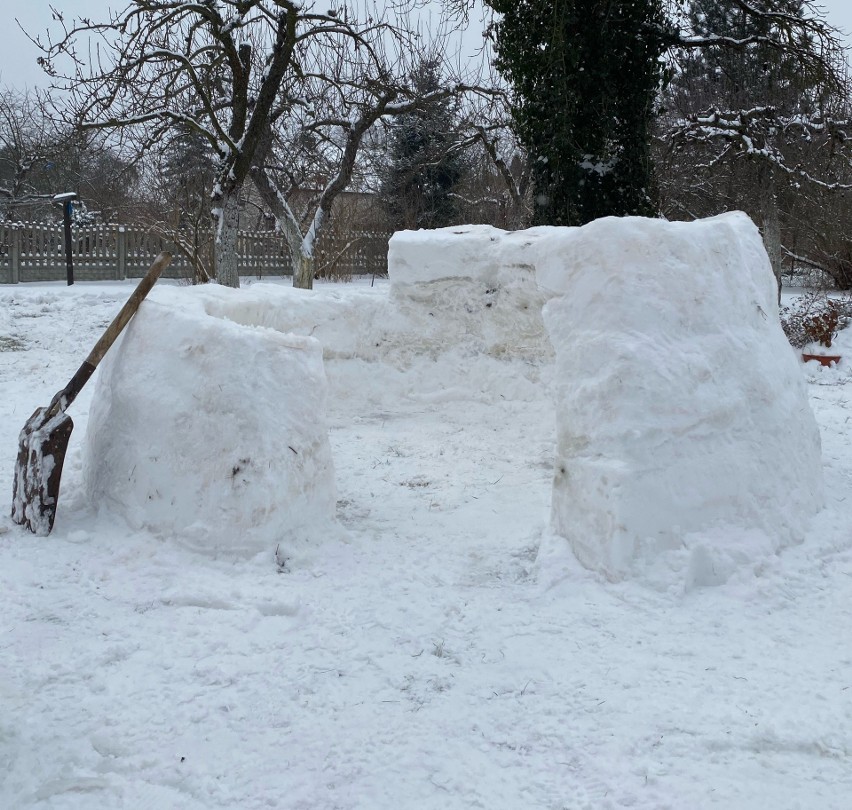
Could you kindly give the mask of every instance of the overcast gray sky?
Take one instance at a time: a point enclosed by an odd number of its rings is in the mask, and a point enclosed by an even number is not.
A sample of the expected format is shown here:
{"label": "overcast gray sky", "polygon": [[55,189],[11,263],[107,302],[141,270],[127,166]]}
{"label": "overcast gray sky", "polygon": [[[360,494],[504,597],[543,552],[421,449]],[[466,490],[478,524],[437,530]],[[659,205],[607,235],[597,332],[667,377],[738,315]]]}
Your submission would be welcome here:
{"label": "overcast gray sky", "polygon": [[[123,9],[128,5],[124,0],[0,0],[0,83],[22,89],[26,87],[46,87],[50,82],[36,62],[40,52],[27,38],[21,28],[34,35],[41,35],[47,30],[62,31],[52,18],[50,6],[54,6],[68,19],[83,16],[98,21],[107,19],[107,9]],[[465,47],[472,56],[482,43],[481,31],[476,15],[471,15],[471,29],[463,41]]]}
{"label": "overcast gray sky", "polygon": [[[56,23],[52,23],[50,10],[51,0],[2,0],[0,16],[0,83],[19,88],[48,85],[48,81],[36,63],[39,52],[27,39],[18,26],[15,19],[30,33],[41,33]],[[126,3],[113,0],[52,0],[52,4],[68,17],[83,15],[96,19],[103,19],[107,8],[123,8]],[[821,4],[825,11],[829,22],[847,34],[847,39],[852,45],[852,0],[822,0]]]}

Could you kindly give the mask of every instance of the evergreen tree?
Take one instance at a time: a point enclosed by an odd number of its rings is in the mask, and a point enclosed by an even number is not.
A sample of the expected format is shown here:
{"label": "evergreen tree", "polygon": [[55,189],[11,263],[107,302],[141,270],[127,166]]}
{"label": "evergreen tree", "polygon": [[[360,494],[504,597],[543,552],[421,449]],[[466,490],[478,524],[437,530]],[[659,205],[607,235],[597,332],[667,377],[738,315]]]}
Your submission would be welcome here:
{"label": "evergreen tree", "polygon": [[[452,192],[468,170],[467,157],[457,148],[456,121],[456,100],[451,97],[422,103],[416,110],[395,117],[389,127],[387,161],[380,171],[380,196],[395,229],[435,228],[458,223],[459,205]],[[420,63],[411,78],[412,96],[421,97],[442,89],[442,80],[438,60],[427,60]]]}
{"label": "evergreen tree", "polygon": [[194,130],[187,128],[182,130],[178,129],[166,143],[159,155],[159,175],[163,188],[158,190],[168,204],[172,206],[177,217],[175,224],[181,227],[188,226],[193,227],[203,219],[206,223],[210,218],[210,197],[215,177],[215,158],[206,139]]}
{"label": "evergreen tree", "polygon": [[171,240],[175,246],[188,260],[192,268],[192,283],[205,283],[215,276],[211,206],[211,196],[215,179],[215,159],[208,140],[191,128],[175,129],[173,136],[161,144],[151,189],[153,206],[155,213],[151,228]]}
{"label": "evergreen tree", "polygon": [[659,0],[488,0],[485,2],[503,16],[492,24],[498,67],[514,88],[514,126],[531,159],[535,200],[534,224],[578,225],[606,215],[655,214],[650,138],[654,103],[662,78],[661,56],[670,40]]}

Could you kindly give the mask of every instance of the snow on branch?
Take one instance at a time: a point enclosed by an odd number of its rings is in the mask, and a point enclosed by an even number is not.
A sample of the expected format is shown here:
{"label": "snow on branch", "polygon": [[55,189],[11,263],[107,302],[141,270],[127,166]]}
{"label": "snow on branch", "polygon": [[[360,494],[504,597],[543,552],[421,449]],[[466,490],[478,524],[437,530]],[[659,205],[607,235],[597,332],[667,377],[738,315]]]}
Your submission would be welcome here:
{"label": "snow on branch", "polygon": [[823,264],[808,257],[797,254],[782,245],[782,252],[795,263],[803,264],[824,273],[828,276],[831,276],[832,274],[828,267]]}
{"label": "snow on branch", "polygon": [[841,94],[846,92],[846,59],[838,31],[826,21],[821,7],[811,0],[800,0],[794,11],[778,10],[778,3],[762,2],[759,6],[752,0],[725,0],[720,7],[728,13],[738,9],[745,27],[737,36],[712,30],[683,32],[675,29],[670,44],[673,50],[697,51],[713,49],[723,49],[744,51],[756,46],[772,49],[793,59],[799,70],[810,76],[823,86]]}
{"label": "snow on branch", "polygon": [[765,160],[782,172],[827,190],[843,190],[852,188],[852,184],[825,181],[816,177],[800,166],[787,166],[786,158],[776,143],[777,138],[792,134],[808,142],[816,135],[843,146],[848,143],[849,120],[835,120],[826,116],[797,114],[789,116],[780,115],[774,106],[760,106],[745,110],[730,111],[713,109],[679,120],[669,133],[675,147],[688,143],[707,143],[719,141],[726,145],[723,153],[711,162],[711,166],[732,152],[738,157],[748,157]]}

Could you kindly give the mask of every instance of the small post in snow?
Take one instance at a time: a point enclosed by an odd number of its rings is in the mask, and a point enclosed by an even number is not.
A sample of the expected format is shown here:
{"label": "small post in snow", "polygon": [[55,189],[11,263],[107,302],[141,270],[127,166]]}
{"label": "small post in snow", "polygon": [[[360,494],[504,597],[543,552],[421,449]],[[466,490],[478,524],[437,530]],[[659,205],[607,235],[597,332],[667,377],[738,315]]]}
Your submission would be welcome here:
{"label": "small post in snow", "polygon": [[53,197],[53,202],[62,205],[63,209],[64,239],[66,260],[67,282],[68,286],[73,285],[74,281],[71,236],[71,217],[73,206],[73,202],[78,196],[76,192],[67,192],[58,194]]}

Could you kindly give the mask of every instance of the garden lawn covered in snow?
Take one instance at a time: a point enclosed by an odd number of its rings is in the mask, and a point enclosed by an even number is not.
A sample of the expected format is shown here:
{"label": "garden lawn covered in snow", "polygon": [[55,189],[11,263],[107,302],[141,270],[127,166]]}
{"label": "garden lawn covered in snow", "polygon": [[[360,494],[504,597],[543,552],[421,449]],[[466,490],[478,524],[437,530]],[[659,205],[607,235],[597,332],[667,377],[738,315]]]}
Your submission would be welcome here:
{"label": "garden lawn covered in snow", "polygon": [[[684,527],[684,544],[633,550],[633,563],[614,572],[584,568],[552,507],[555,463],[577,457],[561,415],[571,374],[610,391],[606,363],[592,357],[570,372],[547,336],[569,328],[557,313],[559,290],[539,279],[549,237],[536,231],[508,235],[478,230],[473,250],[444,233],[440,256],[464,274],[416,263],[393,282],[319,285],[312,294],[246,279],[243,291],[160,284],[71,412],[75,420],[54,533],[36,539],[3,517],[0,525],[0,808],[305,808],[489,808],[762,808],[847,809],[852,791],[852,403],[852,353],[834,369],[799,363],[785,345],[762,356],[801,396],[807,414],[773,416],[764,442],[789,499],[765,489],[766,504],[799,522],[786,535],[769,516],[759,526],[737,505],[732,526]],[[32,411],[65,384],[132,289],[132,283],[0,286],[0,491],[10,495],[18,432]],[[713,402],[702,402],[693,365],[672,361],[668,386],[683,382],[725,435],[717,398],[728,397],[731,419],[759,420],[739,413],[744,393],[758,385],[745,364],[708,369]],[[638,284],[624,293],[605,330],[669,323]],[[638,338],[617,361],[635,374],[632,385],[658,390],[665,365],[648,359]],[[621,452],[630,446],[617,414],[591,438]],[[815,416],[822,445],[821,470],[810,469],[808,432]],[[224,458],[231,476],[212,497],[204,479]],[[747,465],[717,483],[720,498],[758,469]],[[649,425],[656,431],[667,410],[647,395]],[[231,435],[265,452],[262,458],[228,445]],[[600,338],[588,323],[575,334],[589,346]],[[759,293],[731,291],[732,307]],[[270,356],[288,372],[268,378]],[[708,516],[713,491],[694,503]],[[732,316],[714,299],[722,325]]]}

